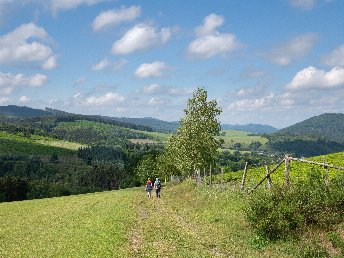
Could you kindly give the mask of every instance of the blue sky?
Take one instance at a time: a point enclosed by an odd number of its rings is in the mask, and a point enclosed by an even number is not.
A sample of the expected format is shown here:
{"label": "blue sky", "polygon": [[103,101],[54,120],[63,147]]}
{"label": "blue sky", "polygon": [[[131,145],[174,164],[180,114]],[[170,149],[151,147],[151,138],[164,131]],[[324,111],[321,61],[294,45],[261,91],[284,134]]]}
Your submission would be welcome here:
{"label": "blue sky", "polygon": [[239,124],[256,123],[267,124],[281,128],[326,112],[344,112],[344,0],[294,0],[236,1],[222,0],[194,1],[166,0],[162,1],[62,0],[0,0],[0,105],[14,104],[38,108],[50,107],[75,113],[133,117],[153,117],[169,121],[177,121],[182,116],[186,101],[197,87],[203,86],[211,99],[216,99],[223,110],[220,118],[222,123]]}

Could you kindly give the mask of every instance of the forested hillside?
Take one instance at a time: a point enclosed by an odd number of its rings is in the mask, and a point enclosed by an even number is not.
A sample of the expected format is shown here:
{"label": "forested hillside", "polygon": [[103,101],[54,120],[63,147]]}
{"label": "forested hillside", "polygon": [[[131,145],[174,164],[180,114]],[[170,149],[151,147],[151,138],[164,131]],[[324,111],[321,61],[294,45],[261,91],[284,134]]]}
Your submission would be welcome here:
{"label": "forested hillside", "polygon": [[302,136],[310,136],[340,143],[344,143],[344,114],[340,113],[326,113],[321,115],[310,118],[296,124],[280,130],[277,132],[280,134],[288,134]]}
{"label": "forested hillside", "polygon": [[[137,173],[137,168],[145,156],[149,155],[153,157],[162,151],[162,146],[154,143],[153,137],[139,130],[151,128],[117,121],[113,121],[95,116],[88,116],[65,114],[57,114],[33,117],[26,117],[37,113],[29,109],[23,109],[31,112],[18,116],[1,115],[0,120],[0,201],[10,201],[50,197],[130,187],[142,184],[140,177]],[[151,139],[149,144],[133,144],[132,139]]]}

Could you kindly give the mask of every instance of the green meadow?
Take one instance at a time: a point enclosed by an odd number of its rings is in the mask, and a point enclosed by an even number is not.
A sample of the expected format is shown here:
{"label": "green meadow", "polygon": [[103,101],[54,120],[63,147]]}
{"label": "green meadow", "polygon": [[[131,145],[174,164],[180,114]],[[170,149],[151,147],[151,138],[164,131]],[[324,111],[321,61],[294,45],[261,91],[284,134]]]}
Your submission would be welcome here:
{"label": "green meadow", "polygon": [[[305,232],[299,239],[279,240],[268,242],[259,238],[251,229],[245,217],[244,209],[249,197],[244,191],[238,191],[239,183],[226,184],[223,188],[216,185],[212,187],[207,186],[197,187],[189,180],[177,185],[165,185],[162,190],[162,199],[148,198],[142,187],[122,190],[65,197],[8,203],[0,203],[0,257],[301,257],[302,249],[309,241],[310,237],[320,239],[325,246],[330,242],[323,232],[313,231]],[[344,225],[338,226],[338,232],[343,232]]]}

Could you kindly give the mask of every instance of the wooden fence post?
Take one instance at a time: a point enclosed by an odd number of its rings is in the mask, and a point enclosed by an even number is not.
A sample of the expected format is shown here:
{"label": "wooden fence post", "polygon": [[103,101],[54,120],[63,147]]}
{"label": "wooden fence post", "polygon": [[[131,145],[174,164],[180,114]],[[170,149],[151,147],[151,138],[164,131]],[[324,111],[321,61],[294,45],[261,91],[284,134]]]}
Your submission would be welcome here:
{"label": "wooden fence post", "polygon": [[289,158],[287,154],[285,156],[285,183],[286,187],[289,187],[289,182],[290,184],[289,179]]}
{"label": "wooden fence post", "polygon": [[328,187],[328,182],[329,184],[328,177],[328,169],[326,159],[324,155],[323,159],[324,167],[323,165],[324,171],[324,176],[325,182],[325,186]]}
{"label": "wooden fence post", "polygon": [[212,167],[210,164],[210,186],[212,186]]}
{"label": "wooden fence post", "polygon": [[267,181],[268,189],[271,190],[272,186],[272,182],[270,176],[270,171],[268,165],[266,165],[266,173]]}
{"label": "wooden fence post", "polygon": [[204,185],[206,186],[207,185],[206,178],[206,170],[204,167],[203,171],[203,175]]}
{"label": "wooden fence post", "polygon": [[242,178],[241,188],[239,189],[244,190],[246,177],[247,172],[247,168],[248,162],[245,163],[244,172]]}

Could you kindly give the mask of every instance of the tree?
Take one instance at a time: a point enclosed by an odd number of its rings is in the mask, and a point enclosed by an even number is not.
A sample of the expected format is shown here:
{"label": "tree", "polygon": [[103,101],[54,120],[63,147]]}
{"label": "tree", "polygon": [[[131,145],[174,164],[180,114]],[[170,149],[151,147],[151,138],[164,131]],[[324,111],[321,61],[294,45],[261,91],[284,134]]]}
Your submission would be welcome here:
{"label": "tree", "polygon": [[221,144],[221,140],[215,138],[220,135],[220,123],[217,117],[222,111],[218,106],[216,100],[207,101],[207,91],[203,88],[198,88],[193,94],[193,96],[188,100],[186,109],[184,110],[185,116],[180,120],[180,125],[175,134],[171,136],[167,147],[164,154],[167,157],[164,159],[171,163],[170,166],[175,166],[182,175],[189,175],[198,170],[198,171],[214,163],[216,157],[217,151]]}

